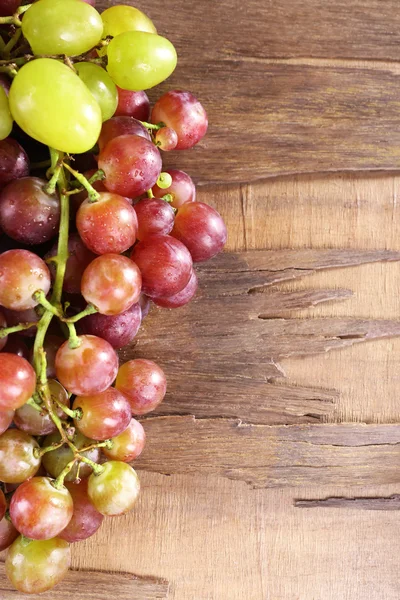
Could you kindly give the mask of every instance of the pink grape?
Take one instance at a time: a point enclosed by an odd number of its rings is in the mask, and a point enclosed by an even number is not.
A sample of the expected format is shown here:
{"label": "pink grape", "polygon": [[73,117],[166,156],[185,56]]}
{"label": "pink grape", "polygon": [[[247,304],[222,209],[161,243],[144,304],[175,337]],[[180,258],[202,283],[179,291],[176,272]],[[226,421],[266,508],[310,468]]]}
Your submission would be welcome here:
{"label": "pink grape", "polygon": [[136,135],[145,139],[151,142],[151,137],[147,128],[138,120],[132,116],[115,116],[103,123],[101,132],[99,137],[98,144],[100,151],[102,151],[110,141],[120,136],[127,135]]}
{"label": "pink grape", "polygon": [[135,504],[139,495],[140,489],[140,483],[137,474],[131,466],[125,463],[118,461],[109,461],[103,465],[104,471],[99,475],[91,475],[88,482],[88,495],[95,508],[102,514],[106,516],[119,516],[125,514],[131,510]]}
{"label": "pink grape", "polygon": [[151,235],[160,234],[168,235],[171,232],[174,224],[175,215],[173,210],[169,204],[163,200],[152,198],[144,198],[134,205],[134,209],[136,212],[138,223],[138,229],[137,236],[139,240],[145,239]]}
{"label": "pink grape", "polygon": [[157,147],[164,151],[172,151],[177,147],[178,143],[178,135],[175,130],[169,127],[163,127],[157,131],[155,135],[155,143]]}
{"label": "pink grape", "polygon": [[[66,443],[60,447],[50,452],[45,453],[42,459],[42,463],[48,474],[55,478],[57,478],[69,462],[73,460],[74,455],[70,447]],[[96,463],[100,461],[101,451],[98,447],[82,452],[82,449],[92,446],[95,442],[91,439],[76,431],[72,439],[73,443],[83,456]],[[92,471],[91,465],[81,462],[78,470],[78,464],[75,464],[71,471],[66,475],[65,482],[71,482],[75,481],[79,473],[79,478],[82,479],[88,478]],[[56,432],[47,436],[42,445],[46,447],[59,444],[61,438],[59,433]]]}
{"label": "pink grape", "polygon": [[195,272],[193,269],[191,277],[188,284],[183,290],[174,295],[170,297],[164,298],[153,298],[153,302],[160,307],[173,309],[174,308],[178,308],[183,306],[190,302],[195,295],[197,291],[198,287],[198,280]]}
{"label": "pink grape", "polygon": [[0,255],[0,304],[8,309],[17,310],[25,310],[33,307],[37,305],[37,301],[32,297],[35,292],[41,290],[47,295],[50,288],[50,274],[46,265],[42,259],[33,253],[26,250],[10,250]]}
{"label": "pink grape", "polygon": [[[7,326],[7,322],[3,312],[0,309],[0,329],[8,327]],[[0,338],[0,351],[3,350],[6,345],[8,340],[8,336],[4,336],[6,337]]]}
{"label": "pink grape", "polygon": [[1,410],[0,413],[0,435],[6,431],[8,429],[12,422],[14,417],[14,411],[12,410]]}
{"label": "pink grape", "polygon": [[[82,241],[80,237],[77,233],[72,233],[69,238],[68,243],[68,247],[69,257],[67,261],[66,270],[63,286],[64,291],[71,294],[80,294],[82,276],[87,266],[97,257],[94,253],[90,251]],[[57,244],[47,253],[46,258],[49,258],[57,255]],[[49,267],[53,280],[54,280],[56,273],[56,268],[54,263],[50,263]]]}
{"label": "pink grape", "polygon": [[122,89],[117,86],[118,96],[118,106],[114,116],[129,116],[142,121],[148,121],[150,116],[150,102],[147,94],[143,91],[131,91]]}
{"label": "pink grape", "polygon": [[83,202],[78,211],[76,219],[77,229],[84,244],[94,253],[100,255],[108,253],[120,254],[132,247],[136,240],[138,223],[135,211],[127,199],[116,194],[106,193],[101,193],[98,201],[92,202],[88,199]]}
{"label": "pink grape", "polygon": [[14,140],[9,138],[0,141],[0,188],[4,185],[18,178],[29,176],[29,160],[27,155],[23,148]]}
{"label": "pink grape", "polygon": [[1,353],[0,358],[1,362],[0,377],[0,410],[4,411],[17,409],[27,402],[34,392],[36,385],[36,376],[34,370],[27,360],[16,355],[5,353]]}
{"label": "pink grape", "polygon": [[[18,310],[10,310],[3,308],[2,309],[9,327],[17,325],[21,323],[35,323],[39,321],[40,317],[38,313],[34,308],[30,308],[22,311]],[[19,334],[21,336],[30,338],[35,336],[37,331],[36,326],[33,326],[28,329],[20,331]]]}
{"label": "pink grape", "polygon": [[131,417],[131,412],[129,403],[122,393],[111,387],[104,392],[87,396],[77,396],[73,404],[73,409],[81,408],[83,412],[83,417],[79,420],[75,420],[75,426],[86,436],[96,440],[102,441],[116,436],[123,432],[129,425]]}
{"label": "pink grape", "polygon": [[132,305],[138,301],[140,295],[142,280],[140,271],[137,265],[131,260],[124,256],[116,254],[105,254],[95,259],[86,269],[82,278],[81,291],[83,296],[87,302],[93,304],[102,315],[117,315],[122,313],[129,309]]}
{"label": "pink grape", "polygon": [[129,463],[139,457],[144,448],[146,440],[145,432],[142,425],[136,420],[132,418],[128,427],[123,432],[113,439],[113,446],[111,449],[103,448],[103,452],[108,459],[125,462]]}
{"label": "pink grape", "polygon": [[39,448],[35,439],[31,436],[17,429],[9,429],[0,436],[0,480],[5,483],[18,484],[35,475],[39,468],[40,464],[40,458],[35,457],[34,450]]}
{"label": "pink grape", "polygon": [[75,483],[67,483],[66,486],[72,497],[74,509],[72,518],[67,526],[59,535],[60,538],[70,543],[82,541],[94,535],[101,525],[104,518],[102,514],[98,512],[89,499],[87,491],[88,483],[84,478],[79,484]]}
{"label": "pink grape", "polygon": [[64,343],[58,351],[56,357],[56,369],[57,377],[60,382],[70,393],[78,395],[86,395],[95,394],[104,391],[111,385],[115,378],[118,370],[118,358],[115,351],[109,343],[99,337],[88,335],[83,335],[78,338],[81,345],[77,348],[70,348],[68,341]]}
{"label": "pink grape", "polygon": [[161,198],[168,194],[172,196],[171,206],[174,208],[179,209],[181,205],[187,202],[194,202],[196,199],[196,188],[193,181],[189,175],[182,171],[173,169],[165,171],[172,177],[172,183],[170,187],[165,189],[161,189],[156,184],[152,189],[153,193],[156,198]]}
{"label": "pink grape", "polygon": [[177,132],[178,138],[178,143],[175,149],[182,150],[192,148],[205,136],[208,126],[208,120],[206,112],[200,102],[190,92],[174,91],[170,91],[162,96],[155,105],[152,112],[151,119],[152,123],[157,123],[162,122]]}
{"label": "pink grape", "polygon": [[14,526],[7,518],[3,517],[3,518],[0,522],[0,552],[8,548],[14,541],[18,537],[19,533]]}
{"label": "pink grape", "polygon": [[[24,405],[15,412],[14,419],[14,423],[19,429],[28,433],[34,436],[38,436],[47,435],[53,432],[57,429],[49,414],[44,408],[42,412],[37,411],[34,407],[28,405]],[[59,382],[51,378],[48,382],[54,411],[60,419],[65,420],[67,417],[64,411],[57,405],[56,400],[68,408],[70,408],[70,401],[67,392]]]}
{"label": "pink grape", "polygon": [[116,383],[116,387],[129,401],[133,415],[144,415],[154,410],[164,399],[167,387],[165,372],[153,361],[142,359],[135,359],[128,362],[121,366],[118,372]]}
{"label": "pink grape", "polygon": [[27,245],[34,245],[41,244],[50,240],[57,234],[60,218],[60,203],[57,195],[50,195],[44,191],[47,181],[34,177],[24,177],[8,184],[0,194],[0,226],[9,237]]}
{"label": "pink grape", "polygon": [[162,164],[160,152],[152,142],[137,135],[122,135],[111,140],[99,154],[99,168],[105,172],[106,177],[104,184],[110,192],[133,198],[138,197],[154,186],[158,179],[161,172]]}
{"label": "pink grape", "polygon": [[200,262],[208,260],[213,257],[221,251],[225,245],[227,238],[227,231],[225,223],[219,213],[209,205],[198,202],[193,203],[187,203],[180,207],[176,216],[172,235],[181,241],[189,250],[192,256],[193,262]]}
{"label": "pink grape", "polygon": [[14,335],[8,336],[8,340],[6,345],[4,351],[11,354],[15,354],[23,358],[28,359],[30,354],[28,348],[21,337],[13,334]]}
{"label": "pink grape", "polygon": [[142,318],[142,311],[139,303],[135,303],[126,311],[118,315],[112,316],[108,316],[97,313],[86,317],[80,321],[78,326],[80,333],[89,334],[101,337],[110,343],[116,349],[122,348],[128,345],[132,342],[139,330]]}
{"label": "pink grape", "polygon": [[192,271],[192,260],[189,251],[182,243],[168,235],[154,235],[138,243],[134,248],[131,255],[132,260],[138,265],[142,275],[142,289],[145,294],[151,297],[167,297],[178,293],[188,284]]}

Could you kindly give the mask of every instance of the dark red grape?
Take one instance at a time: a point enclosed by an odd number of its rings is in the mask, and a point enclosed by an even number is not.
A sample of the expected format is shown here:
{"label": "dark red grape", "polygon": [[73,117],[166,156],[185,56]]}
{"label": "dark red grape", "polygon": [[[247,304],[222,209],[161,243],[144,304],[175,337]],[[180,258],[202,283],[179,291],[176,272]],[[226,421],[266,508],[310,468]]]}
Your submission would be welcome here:
{"label": "dark red grape", "polygon": [[0,226],[9,237],[27,245],[34,245],[41,244],[53,238],[57,234],[60,218],[60,203],[57,194],[51,195],[45,192],[46,181],[35,177],[24,177],[8,184],[0,194]]}
{"label": "dark red grape", "polygon": [[150,102],[147,95],[144,91],[131,91],[122,89],[117,86],[118,96],[118,106],[114,116],[129,116],[142,121],[148,121],[150,114]]}
{"label": "dark red grape", "polygon": [[194,202],[196,199],[196,189],[193,181],[189,175],[182,171],[178,170],[169,170],[165,171],[172,177],[172,183],[169,188],[160,189],[157,184],[152,188],[153,193],[156,198],[161,198],[168,194],[172,196],[171,207],[178,209],[183,204],[187,202]]}
{"label": "dark red grape", "polygon": [[143,138],[151,142],[151,137],[148,130],[137,119],[130,116],[115,116],[103,123],[98,143],[99,148],[101,152],[109,142],[117,137],[125,135],[135,135]]}
{"label": "dark red grape", "polygon": [[37,291],[42,290],[46,295],[50,288],[50,273],[45,263],[41,258],[29,251],[25,250],[10,250],[0,255],[0,305],[12,310],[25,310],[37,306],[37,301],[33,299],[33,294]]}
{"label": "dark red grape", "polygon": [[152,112],[151,119],[152,123],[156,123],[163,122],[169,127],[175,130],[178,136],[178,142],[176,149],[180,150],[192,148],[205,136],[208,126],[208,120],[206,112],[201,104],[190,92],[174,91],[170,91],[162,96],[155,105]]}
{"label": "dark red grape", "polygon": [[120,461],[109,461],[103,465],[105,470],[99,475],[91,475],[88,482],[88,494],[90,499],[99,512],[106,516],[119,516],[125,514],[131,510],[136,502],[140,491],[140,483],[137,475],[133,468],[129,465]]}
{"label": "dark red grape", "polygon": [[21,0],[1,0],[0,5],[0,16],[10,16],[14,14],[20,5],[21,4]]}
{"label": "dark red grape", "polygon": [[[11,310],[2,308],[7,322],[8,327],[15,326],[22,323],[32,323],[37,322],[41,319],[39,315],[35,308],[32,308],[21,311],[17,310]],[[35,337],[37,329],[34,325],[28,329],[20,331],[18,335],[25,337]],[[27,358],[26,356],[23,357]]]}
{"label": "dark red grape", "polygon": [[123,394],[114,388],[112,386],[104,392],[88,396],[77,396],[73,404],[73,409],[81,408],[83,412],[83,417],[79,420],[75,420],[75,425],[80,432],[93,439],[102,441],[116,436],[123,432],[129,425],[131,417],[131,412],[129,403]]}
{"label": "dark red grape", "polygon": [[116,349],[123,348],[131,343],[139,330],[141,324],[142,314],[139,303],[135,303],[126,311],[118,315],[112,316],[108,316],[97,313],[86,317],[79,322],[79,333],[89,334],[101,337],[107,341]]}
{"label": "dark red grape", "polygon": [[163,235],[154,235],[138,243],[134,248],[131,257],[134,262],[138,265],[142,275],[142,288],[144,293],[151,297],[166,297],[174,295],[181,291],[188,284],[192,271],[192,260],[189,252],[183,244],[171,236]]}
{"label": "dark red grape", "polygon": [[[94,253],[90,251],[82,241],[80,237],[77,233],[72,233],[69,238],[68,243],[68,247],[69,257],[67,263],[63,286],[64,292],[72,294],[80,294],[82,276],[87,266],[97,257]],[[55,244],[51,250],[46,254],[46,259],[57,255],[57,244]],[[49,268],[54,280],[56,273],[56,268],[53,262],[49,262]]]}
{"label": "dark red grape", "polygon": [[29,176],[29,160],[27,154],[19,144],[14,139],[9,138],[0,141],[0,187],[18,178]]}
{"label": "dark red grape", "polygon": [[164,151],[171,151],[175,149],[178,144],[178,136],[175,130],[168,127],[163,127],[157,131],[155,135],[155,143],[157,147]]}
{"label": "dark red grape", "polygon": [[15,410],[25,404],[32,395],[35,390],[36,382],[36,377],[35,372],[27,360],[17,355],[2,352],[0,356],[1,363],[0,376],[0,410],[6,411],[11,410]]}
{"label": "dark red grape", "polygon": [[162,165],[160,152],[153,143],[144,138],[137,135],[124,135],[111,140],[101,152],[99,158],[99,168],[105,172],[106,177],[104,184],[110,192],[133,198],[138,197],[154,186],[160,176]]}
{"label": "dark red grape", "polygon": [[173,309],[174,308],[178,308],[183,306],[190,302],[195,295],[197,291],[198,287],[198,280],[195,271],[193,270],[189,282],[185,288],[180,292],[170,297],[166,298],[153,298],[153,302],[160,307]]}
{"label": "dark red grape", "polygon": [[65,540],[70,543],[82,541],[94,535],[101,525],[104,518],[93,505],[90,500],[87,493],[88,483],[85,478],[79,483],[66,483],[66,486],[72,497],[74,509],[72,518],[67,526],[59,535],[60,538]]}
{"label": "dark red grape", "polygon": [[15,354],[23,358],[28,359],[30,355],[29,350],[22,338],[18,335],[9,335],[7,343],[4,349],[4,351],[11,354]]}
{"label": "dark red grape", "polygon": [[18,532],[10,521],[4,517],[0,522],[0,552],[8,548],[14,541],[18,537],[19,533]]}
{"label": "dark red grape", "polygon": [[116,383],[116,388],[125,395],[131,405],[132,414],[137,415],[143,415],[154,410],[163,400],[165,396],[167,384],[165,374],[155,362],[143,359],[135,359],[128,362],[121,366],[118,372]]}
{"label": "dark red grape", "polygon": [[131,462],[140,456],[144,448],[146,439],[145,432],[142,425],[136,420],[132,418],[128,427],[120,434],[116,437],[113,438],[113,445],[111,449],[103,448],[103,452],[108,459],[125,462]]}
{"label": "dark red grape", "polygon": [[[48,474],[55,478],[58,477],[63,470],[74,457],[72,450],[66,443],[55,450],[45,453],[42,459],[42,463]],[[88,438],[78,431],[76,431],[72,441],[76,448],[80,451],[83,456],[96,463],[100,461],[101,451],[99,448],[93,448],[84,452],[81,452],[83,448],[87,448],[94,444],[94,440]],[[79,470],[79,478],[82,479],[88,478],[92,471],[91,466],[81,461],[79,469],[77,463],[66,476],[65,481],[72,482],[76,480]],[[60,442],[60,434],[56,432],[44,438],[43,446],[47,447]]]}
{"label": "dark red grape", "polygon": [[192,256],[193,262],[200,262],[208,260],[213,257],[221,251],[225,245],[227,238],[227,230],[224,221],[218,212],[207,204],[195,202],[193,203],[187,203],[180,207],[176,216],[172,236],[180,240],[189,250]]}
{"label": "dark red grape", "polygon": [[161,234],[167,235],[172,231],[175,215],[173,210],[169,204],[163,200],[152,198],[144,198],[134,205],[134,210],[136,211],[138,226],[137,238],[142,241],[150,235]]}
{"label": "dark red grape", "polygon": [[39,468],[40,464],[40,458],[36,458],[33,451],[39,447],[35,439],[31,436],[17,429],[9,429],[0,436],[0,481],[7,483],[14,483],[18,484],[35,475]]}

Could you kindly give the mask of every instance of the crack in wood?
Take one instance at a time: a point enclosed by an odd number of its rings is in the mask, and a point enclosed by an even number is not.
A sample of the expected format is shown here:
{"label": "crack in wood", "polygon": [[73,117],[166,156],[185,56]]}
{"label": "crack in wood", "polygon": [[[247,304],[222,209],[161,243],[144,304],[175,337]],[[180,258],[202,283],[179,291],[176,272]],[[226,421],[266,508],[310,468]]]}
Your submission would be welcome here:
{"label": "crack in wood", "polygon": [[380,511],[395,511],[400,510],[400,494],[395,494],[388,497],[356,497],[352,498],[342,497],[333,497],[322,499],[296,499],[294,502],[294,506],[298,508],[343,508],[348,509]]}

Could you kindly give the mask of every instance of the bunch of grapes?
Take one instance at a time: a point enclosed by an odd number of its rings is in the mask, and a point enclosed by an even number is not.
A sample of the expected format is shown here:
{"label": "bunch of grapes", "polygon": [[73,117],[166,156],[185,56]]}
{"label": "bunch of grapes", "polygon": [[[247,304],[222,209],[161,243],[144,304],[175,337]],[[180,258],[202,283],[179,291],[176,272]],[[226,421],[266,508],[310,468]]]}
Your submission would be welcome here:
{"label": "bunch of grapes", "polygon": [[56,585],[64,576],[70,564],[70,544],[93,536],[106,516],[121,516],[133,508],[139,493],[139,480],[130,463],[140,455],[146,441],[143,427],[136,418],[151,412],[162,402],[166,392],[166,376],[153,361],[137,359],[120,366],[116,350],[132,342],[151,305],[175,309],[188,303],[198,290],[194,263],[208,260],[223,249],[227,230],[220,215],[210,206],[196,201],[196,190],[190,176],[179,170],[162,170],[162,152],[193,148],[205,135],[208,124],[205,109],[190,92],[177,91],[166,92],[151,109],[146,91],[170,77],[178,62],[174,46],[157,32],[152,21],[135,7],[119,5],[98,13],[92,0],[43,0],[21,5],[20,0],[1,0],[0,5],[0,391],[0,551],[8,548],[5,573],[18,591],[38,594]]}

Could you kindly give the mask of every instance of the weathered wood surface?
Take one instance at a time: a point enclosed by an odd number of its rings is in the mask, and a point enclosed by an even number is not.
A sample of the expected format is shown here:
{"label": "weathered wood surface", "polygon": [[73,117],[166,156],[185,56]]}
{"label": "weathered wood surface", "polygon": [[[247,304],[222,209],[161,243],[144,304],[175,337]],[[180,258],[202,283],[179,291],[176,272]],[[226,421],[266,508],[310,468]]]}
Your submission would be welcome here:
{"label": "weathered wood surface", "polygon": [[338,497],[315,500],[295,500],[295,506],[298,508],[341,508],[361,510],[371,510],[392,511],[396,511],[400,510],[400,495],[396,494],[386,498],[382,497],[375,498],[367,497],[350,498],[342,497]]}

